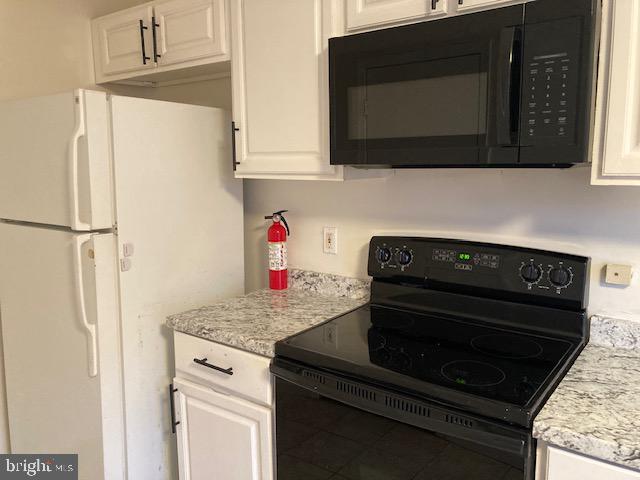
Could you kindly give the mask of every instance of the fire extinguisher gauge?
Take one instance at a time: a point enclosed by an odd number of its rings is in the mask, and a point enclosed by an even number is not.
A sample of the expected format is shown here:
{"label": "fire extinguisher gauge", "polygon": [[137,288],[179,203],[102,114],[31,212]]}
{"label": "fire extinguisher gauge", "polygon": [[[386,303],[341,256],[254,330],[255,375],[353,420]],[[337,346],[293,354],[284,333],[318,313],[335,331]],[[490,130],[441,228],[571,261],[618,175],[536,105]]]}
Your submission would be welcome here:
{"label": "fire extinguisher gauge", "polygon": [[284,224],[287,234],[287,236],[290,236],[290,230],[287,222],[283,214],[284,213],[288,212],[288,210],[279,210],[281,211],[274,212],[270,215],[264,217],[266,221],[267,220],[271,219],[275,222],[280,222],[280,221]]}

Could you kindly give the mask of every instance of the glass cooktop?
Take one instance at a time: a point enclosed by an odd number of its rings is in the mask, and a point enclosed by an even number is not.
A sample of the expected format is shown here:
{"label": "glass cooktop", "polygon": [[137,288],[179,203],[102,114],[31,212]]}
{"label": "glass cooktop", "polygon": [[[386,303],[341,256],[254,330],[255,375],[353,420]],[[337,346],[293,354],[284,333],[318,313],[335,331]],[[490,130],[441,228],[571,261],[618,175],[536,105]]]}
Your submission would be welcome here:
{"label": "glass cooktop", "polygon": [[547,379],[575,347],[571,342],[556,338],[550,338],[515,330],[507,330],[459,319],[449,318],[372,305],[365,306],[280,342],[282,346],[277,354],[300,358],[292,358],[302,361],[313,359],[314,363],[321,359],[324,367],[388,385],[397,385],[434,397],[434,385],[495,401],[526,407],[534,398]]}

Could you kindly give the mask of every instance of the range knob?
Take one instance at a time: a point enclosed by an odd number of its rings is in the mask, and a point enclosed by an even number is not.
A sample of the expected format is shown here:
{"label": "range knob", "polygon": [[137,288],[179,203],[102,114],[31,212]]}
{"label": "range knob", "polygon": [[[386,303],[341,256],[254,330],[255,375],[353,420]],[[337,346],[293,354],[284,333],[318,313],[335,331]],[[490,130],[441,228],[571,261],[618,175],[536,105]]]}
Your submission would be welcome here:
{"label": "range knob", "polygon": [[400,250],[397,255],[398,261],[400,265],[405,266],[411,263],[412,259],[413,259],[411,251],[404,249],[405,250]]}
{"label": "range knob", "polygon": [[551,283],[555,286],[560,288],[565,287],[571,282],[572,276],[570,271],[563,267],[556,268],[552,268],[549,272],[549,279]]}
{"label": "range knob", "polygon": [[379,262],[383,263],[387,263],[391,258],[392,254],[390,249],[386,247],[383,247],[378,249],[377,254],[377,258]]}
{"label": "range knob", "polygon": [[533,264],[527,264],[522,266],[520,270],[520,274],[523,280],[528,283],[533,283],[537,282],[540,278],[542,274],[541,269],[537,266]]}

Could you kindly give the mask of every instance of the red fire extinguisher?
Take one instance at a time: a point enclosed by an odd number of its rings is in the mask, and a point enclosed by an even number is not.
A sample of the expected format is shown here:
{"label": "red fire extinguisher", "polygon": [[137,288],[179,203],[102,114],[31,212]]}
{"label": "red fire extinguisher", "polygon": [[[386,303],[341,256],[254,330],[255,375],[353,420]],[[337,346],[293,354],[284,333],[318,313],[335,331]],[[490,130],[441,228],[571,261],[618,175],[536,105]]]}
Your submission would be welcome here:
{"label": "red fire extinguisher", "polygon": [[290,235],[289,227],[283,215],[288,210],[281,210],[264,217],[273,221],[267,232],[269,253],[269,288],[276,290],[282,290],[287,289],[288,283],[287,256],[286,240],[288,235]]}

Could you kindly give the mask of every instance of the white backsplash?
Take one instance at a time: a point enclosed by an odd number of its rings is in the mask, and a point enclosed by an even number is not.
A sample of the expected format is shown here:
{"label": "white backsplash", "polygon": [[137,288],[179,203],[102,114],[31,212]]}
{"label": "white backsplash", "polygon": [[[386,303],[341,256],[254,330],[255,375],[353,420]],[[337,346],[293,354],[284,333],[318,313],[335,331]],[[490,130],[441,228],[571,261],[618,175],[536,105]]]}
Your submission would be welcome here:
{"label": "white backsplash", "polygon": [[[290,209],[287,217],[292,233],[289,242],[289,263],[292,267],[353,277],[365,277],[368,243],[371,236],[377,234],[409,234],[450,237],[543,248],[592,257],[589,312],[640,322],[640,274],[635,274],[630,288],[614,287],[603,284],[602,268],[607,263],[631,263],[637,272],[640,268],[640,187],[589,186],[589,167],[577,167],[569,170],[398,170],[393,178],[342,182],[322,182],[254,180],[245,182],[245,235],[247,291],[266,285],[266,248],[264,215],[279,209]],[[329,255],[322,252],[322,231],[324,226],[338,227],[338,255]]]}

